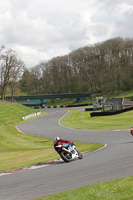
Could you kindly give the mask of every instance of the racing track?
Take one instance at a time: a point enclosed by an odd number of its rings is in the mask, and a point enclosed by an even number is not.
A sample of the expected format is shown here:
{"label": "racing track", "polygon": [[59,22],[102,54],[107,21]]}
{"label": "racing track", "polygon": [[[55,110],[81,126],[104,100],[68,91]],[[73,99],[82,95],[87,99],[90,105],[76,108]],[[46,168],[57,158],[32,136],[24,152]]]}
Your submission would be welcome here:
{"label": "racing track", "polygon": [[129,133],[129,131],[86,131],[76,130],[65,128],[59,125],[58,121],[65,113],[63,109],[58,109],[58,111],[60,110],[63,112],[57,112],[56,113],[57,109],[48,109],[48,115],[47,115],[25,123],[17,126],[21,131],[29,134],[33,134],[41,137],[54,139],[56,135],[61,137],[61,138],[73,140],[74,141],[106,143],[108,146],[101,150],[84,156],[83,160],[79,160],[68,163],[63,163],[51,165],[39,169],[26,171],[3,176],[0,176],[0,200],[29,200],[34,198],[43,196],[48,194],[55,193],[60,191],[72,189],[80,186],[87,185],[114,179],[127,176],[133,175],[133,137]]}

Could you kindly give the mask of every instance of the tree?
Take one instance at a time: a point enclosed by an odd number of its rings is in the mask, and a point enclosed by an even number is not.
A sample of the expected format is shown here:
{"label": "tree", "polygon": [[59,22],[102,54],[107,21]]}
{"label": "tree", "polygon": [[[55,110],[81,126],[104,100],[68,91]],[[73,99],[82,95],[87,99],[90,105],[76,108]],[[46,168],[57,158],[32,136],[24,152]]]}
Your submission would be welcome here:
{"label": "tree", "polygon": [[[22,60],[18,57],[17,53],[11,49],[7,50],[6,48],[3,48],[1,52],[0,61],[0,91],[2,100],[4,100],[5,99],[7,87],[11,84],[9,83],[12,82],[12,83],[18,81],[19,78],[21,74],[25,67],[25,65]],[[12,92],[13,95],[13,90]],[[13,87],[11,88],[13,89]]]}
{"label": "tree", "polygon": [[20,82],[20,87],[22,92],[25,92],[29,94],[33,94],[35,89],[34,81],[35,77],[34,79],[34,74],[27,69],[25,69],[25,71],[23,73],[21,78],[19,82]]}
{"label": "tree", "polygon": [[112,94],[117,91],[118,93],[122,90],[132,89],[133,83],[133,39],[123,39],[118,37],[99,43],[81,48],[74,51],[67,55],[54,58],[46,62],[43,62],[34,67],[30,72],[30,81],[27,80],[28,87],[30,88],[29,92],[36,93],[69,93],[73,92],[90,93],[93,95],[94,90],[99,92],[102,94],[107,93]]}

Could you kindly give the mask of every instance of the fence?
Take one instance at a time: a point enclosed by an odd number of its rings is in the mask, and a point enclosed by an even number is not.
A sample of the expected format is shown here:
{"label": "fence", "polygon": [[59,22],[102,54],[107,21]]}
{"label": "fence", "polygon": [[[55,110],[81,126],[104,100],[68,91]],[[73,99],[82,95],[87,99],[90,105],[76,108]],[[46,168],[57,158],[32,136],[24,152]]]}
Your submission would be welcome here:
{"label": "fence", "polygon": [[122,106],[118,104],[117,100],[116,102],[107,102],[102,105],[102,111],[105,112],[107,111],[108,113],[108,111],[113,112],[117,111],[122,109]]}

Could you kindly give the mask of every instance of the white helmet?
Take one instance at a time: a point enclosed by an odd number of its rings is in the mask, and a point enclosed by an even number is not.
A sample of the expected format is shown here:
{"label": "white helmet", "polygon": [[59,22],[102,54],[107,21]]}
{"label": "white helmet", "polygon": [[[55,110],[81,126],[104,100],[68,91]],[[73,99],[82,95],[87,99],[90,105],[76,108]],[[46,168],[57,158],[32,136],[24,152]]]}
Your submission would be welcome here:
{"label": "white helmet", "polygon": [[60,140],[60,139],[57,135],[56,140]]}

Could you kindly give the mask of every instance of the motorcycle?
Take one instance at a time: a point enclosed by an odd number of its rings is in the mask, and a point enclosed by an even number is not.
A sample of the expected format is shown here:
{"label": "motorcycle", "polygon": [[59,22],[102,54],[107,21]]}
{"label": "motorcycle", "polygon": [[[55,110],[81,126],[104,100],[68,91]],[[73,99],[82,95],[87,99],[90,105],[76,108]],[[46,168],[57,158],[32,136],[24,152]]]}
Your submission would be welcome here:
{"label": "motorcycle", "polygon": [[133,127],[131,127],[130,132],[130,133],[133,137]]}
{"label": "motorcycle", "polygon": [[69,162],[76,159],[82,159],[83,157],[83,155],[79,152],[74,144],[75,143],[70,143],[72,144],[66,144],[55,146],[55,149],[62,159],[63,160],[66,162]]}

